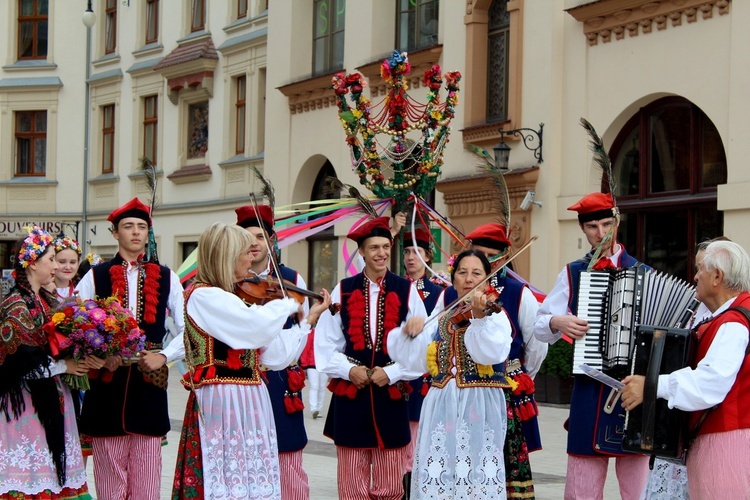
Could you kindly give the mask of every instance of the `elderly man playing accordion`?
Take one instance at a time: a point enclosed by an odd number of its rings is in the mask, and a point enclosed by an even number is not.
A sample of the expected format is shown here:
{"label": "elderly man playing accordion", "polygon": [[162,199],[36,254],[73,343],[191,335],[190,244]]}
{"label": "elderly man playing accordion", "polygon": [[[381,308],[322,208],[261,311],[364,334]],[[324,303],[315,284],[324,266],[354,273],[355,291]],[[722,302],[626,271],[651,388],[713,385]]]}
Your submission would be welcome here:
{"label": "elderly man playing accordion", "polygon": [[[568,459],[565,492],[565,499],[602,499],[610,457],[616,457],[616,469],[621,497],[626,500],[640,498],[648,476],[648,457],[628,453],[622,450],[624,411],[605,411],[605,403],[610,397],[610,389],[603,384],[584,375],[575,375],[569,418],[566,424],[568,435],[567,447]],[[589,328],[587,321],[577,316],[579,298],[578,287],[581,272],[586,270],[599,249],[598,259],[592,269],[621,268],[643,265],[625,251],[624,247],[616,242],[619,213],[610,194],[592,192],[567,209],[578,212],[579,224],[592,249],[585,257],[567,265],[560,273],[553,288],[538,310],[534,333],[538,340],[549,343],[557,342],[564,333],[575,339],[583,338]]]}
{"label": "elderly man playing accordion", "polygon": [[[694,330],[694,339],[698,342],[690,366],[658,377],[657,397],[668,401],[668,406],[690,412],[689,418],[690,432],[697,437],[690,448],[687,463],[689,492],[691,500],[710,498],[750,498],[750,398],[747,391],[750,386],[749,339],[748,317],[750,306],[750,260],[746,251],[736,243],[728,241],[713,241],[697,258],[695,279],[697,286],[696,298],[708,307],[713,316]],[[628,412],[643,402],[644,376],[626,377],[622,397],[622,405]]]}

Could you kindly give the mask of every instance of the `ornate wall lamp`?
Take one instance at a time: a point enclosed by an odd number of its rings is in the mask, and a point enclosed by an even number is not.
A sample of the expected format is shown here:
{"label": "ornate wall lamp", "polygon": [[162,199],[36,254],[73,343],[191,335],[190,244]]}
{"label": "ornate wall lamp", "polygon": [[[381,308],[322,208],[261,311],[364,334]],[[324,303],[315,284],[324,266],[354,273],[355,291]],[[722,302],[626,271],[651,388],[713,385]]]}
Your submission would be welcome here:
{"label": "ornate wall lamp", "polygon": [[494,148],[495,163],[500,170],[506,173],[509,169],[509,159],[511,148],[505,142],[504,137],[507,135],[520,136],[526,148],[534,153],[534,157],[539,163],[543,162],[542,150],[543,140],[543,130],[544,124],[540,122],[539,130],[537,131],[530,128],[523,128],[511,130],[506,130],[500,129],[501,143]]}

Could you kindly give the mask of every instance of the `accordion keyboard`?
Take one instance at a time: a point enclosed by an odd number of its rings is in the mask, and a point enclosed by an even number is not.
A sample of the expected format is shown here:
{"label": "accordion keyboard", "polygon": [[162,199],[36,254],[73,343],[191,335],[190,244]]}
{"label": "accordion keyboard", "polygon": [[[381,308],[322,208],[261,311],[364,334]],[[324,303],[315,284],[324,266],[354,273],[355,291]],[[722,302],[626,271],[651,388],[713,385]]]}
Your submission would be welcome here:
{"label": "accordion keyboard", "polygon": [[587,321],[589,329],[583,338],[574,341],[573,374],[585,374],[579,367],[582,363],[601,371],[605,367],[601,350],[601,340],[603,333],[603,319],[606,313],[607,303],[607,291],[610,284],[610,272],[603,271],[601,272],[593,272],[581,273],[579,287],[579,295],[577,312],[576,316]]}

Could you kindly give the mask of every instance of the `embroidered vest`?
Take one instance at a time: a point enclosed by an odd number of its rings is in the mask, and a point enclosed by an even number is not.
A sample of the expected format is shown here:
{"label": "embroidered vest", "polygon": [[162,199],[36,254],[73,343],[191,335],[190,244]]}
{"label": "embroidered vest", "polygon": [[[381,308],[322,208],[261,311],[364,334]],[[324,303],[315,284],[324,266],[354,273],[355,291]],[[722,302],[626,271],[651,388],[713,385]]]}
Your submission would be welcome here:
{"label": "embroidered vest", "polygon": [[[170,269],[164,266],[158,266],[159,270],[158,288],[155,292],[156,298],[155,321],[148,323],[144,317],[145,303],[148,299],[146,295],[150,292],[139,293],[138,316],[139,326],[144,332],[148,342],[158,344],[162,342],[166,334],[165,320],[170,290]],[[113,286],[110,269],[114,266],[122,267],[123,278],[127,284],[126,269],[126,263],[119,253],[113,259],[92,267],[96,295],[101,298],[110,297],[113,293]],[[127,294],[120,298],[124,306],[129,307]],[[145,277],[141,274],[139,286],[144,286]],[[157,266],[157,264],[149,263],[144,266]]]}
{"label": "embroidered vest", "polygon": [[[428,350],[428,358],[433,347],[435,351],[438,374],[433,376],[432,385],[439,388],[443,388],[451,378],[455,378],[457,387],[461,388],[476,387],[495,387],[499,388],[508,387],[504,373],[504,363],[500,363],[490,366],[476,364],[469,354],[464,341],[464,335],[469,325],[458,327],[451,322],[450,315],[440,319],[436,340]],[[452,374],[455,368],[456,373]]]}
{"label": "embroidered vest", "polygon": [[[750,428],[750,400],[747,396],[750,392],[750,355],[746,355],[733,385],[723,401],[708,415],[698,431],[698,435]],[[738,322],[748,327],[745,315],[737,311],[727,310],[715,317],[711,321],[700,326],[697,333],[698,339],[694,359],[691,365],[693,370],[707,353],[721,325],[731,322]],[[750,309],[750,293],[742,292],[733,302],[731,307],[742,307]],[[691,412],[689,417],[690,429],[694,429],[699,418],[703,411]]]}
{"label": "embroidered vest", "polygon": [[224,343],[216,339],[196,324],[194,320],[187,312],[187,305],[193,293],[198,289],[209,285],[196,285],[186,292],[185,301],[185,326],[184,339],[187,357],[190,365],[193,369],[192,384],[188,378],[192,374],[186,373],[181,383],[188,388],[196,388],[209,384],[261,385],[261,381],[258,367],[260,354],[258,349],[238,350],[232,349]]}

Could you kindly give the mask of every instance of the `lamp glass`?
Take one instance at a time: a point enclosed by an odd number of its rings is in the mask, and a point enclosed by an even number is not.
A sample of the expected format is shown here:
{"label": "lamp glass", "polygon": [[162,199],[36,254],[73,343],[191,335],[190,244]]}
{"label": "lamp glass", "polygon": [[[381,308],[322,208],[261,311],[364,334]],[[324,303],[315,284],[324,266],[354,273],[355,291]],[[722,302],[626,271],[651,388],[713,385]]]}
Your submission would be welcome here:
{"label": "lamp glass", "polygon": [[494,152],[495,164],[497,168],[501,171],[508,171],[510,148],[505,143],[503,139],[500,144],[493,148]]}
{"label": "lamp glass", "polygon": [[83,13],[82,18],[83,24],[88,28],[90,28],[95,24],[96,20],[96,14],[89,8]]}

